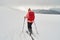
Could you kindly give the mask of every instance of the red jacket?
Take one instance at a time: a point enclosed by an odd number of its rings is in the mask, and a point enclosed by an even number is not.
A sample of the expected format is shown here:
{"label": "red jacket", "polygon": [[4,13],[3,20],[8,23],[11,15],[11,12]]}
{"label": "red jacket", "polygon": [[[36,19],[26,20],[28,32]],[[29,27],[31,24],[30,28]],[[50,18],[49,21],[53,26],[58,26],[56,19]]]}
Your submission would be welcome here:
{"label": "red jacket", "polygon": [[34,22],[35,16],[34,12],[32,11],[30,11],[26,14],[25,18],[27,18],[27,22],[31,22],[30,23]]}

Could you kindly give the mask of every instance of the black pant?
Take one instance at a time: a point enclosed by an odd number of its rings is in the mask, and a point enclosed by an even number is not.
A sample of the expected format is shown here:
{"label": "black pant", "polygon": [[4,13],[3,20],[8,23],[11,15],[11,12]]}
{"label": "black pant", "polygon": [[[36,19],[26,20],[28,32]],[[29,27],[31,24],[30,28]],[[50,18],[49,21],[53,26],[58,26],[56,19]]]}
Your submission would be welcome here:
{"label": "black pant", "polygon": [[31,34],[32,32],[32,23],[27,22],[28,28],[28,30]]}

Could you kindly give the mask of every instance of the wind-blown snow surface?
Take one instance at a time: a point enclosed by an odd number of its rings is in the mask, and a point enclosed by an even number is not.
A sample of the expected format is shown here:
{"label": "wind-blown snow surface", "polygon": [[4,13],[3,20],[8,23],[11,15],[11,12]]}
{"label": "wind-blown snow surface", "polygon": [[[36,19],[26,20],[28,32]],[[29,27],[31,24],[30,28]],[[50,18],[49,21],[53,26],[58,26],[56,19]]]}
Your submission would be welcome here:
{"label": "wind-blown snow surface", "polygon": [[[26,40],[31,40],[31,38],[25,33],[21,33],[23,25],[24,18],[23,18],[26,13],[26,12],[19,10],[14,9],[7,7],[0,7],[0,40],[24,40],[28,39]],[[40,36],[39,35],[39,39],[35,38],[37,40],[60,40],[60,15],[56,15],[44,14],[36,14],[36,19],[35,20],[36,26]],[[32,25],[33,27],[33,32],[36,33],[34,24]],[[26,30],[27,29],[26,20],[25,23],[24,29]],[[27,39],[25,39],[25,38],[26,38]]]}

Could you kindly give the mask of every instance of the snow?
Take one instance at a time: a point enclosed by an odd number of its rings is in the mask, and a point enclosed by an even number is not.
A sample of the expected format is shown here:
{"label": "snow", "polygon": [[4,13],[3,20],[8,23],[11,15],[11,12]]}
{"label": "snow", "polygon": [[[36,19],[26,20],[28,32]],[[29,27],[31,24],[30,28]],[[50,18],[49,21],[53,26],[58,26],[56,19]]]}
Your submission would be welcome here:
{"label": "snow", "polygon": [[[26,14],[26,12],[8,7],[0,7],[0,40],[31,40],[31,38],[29,37],[29,35],[26,34],[25,32],[23,33],[21,32],[23,27],[23,21],[24,21],[24,18],[23,17],[24,17],[24,15]],[[35,38],[36,40],[60,40],[60,15],[52,15],[52,14],[36,14],[36,19],[35,19],[36,26],[39,33],[39,35],[36,34],[35,25],[34,24],[32,25],[33,26],[33,31],[38,37]],[[25,20],[25,27],[24,27],[24,31],[27,30],[27,25]],[[40,36],[39,35],[40,35]],[[38,39],[39,38],[39,39]]]}

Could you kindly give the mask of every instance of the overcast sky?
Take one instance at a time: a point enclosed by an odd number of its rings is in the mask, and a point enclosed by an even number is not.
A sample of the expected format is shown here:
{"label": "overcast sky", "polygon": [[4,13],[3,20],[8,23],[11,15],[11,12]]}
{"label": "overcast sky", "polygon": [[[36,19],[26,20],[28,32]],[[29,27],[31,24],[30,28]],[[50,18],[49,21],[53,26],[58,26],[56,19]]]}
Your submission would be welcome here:
{"label": "overcast sky", "polygon": [[5,5],[40,5],[38,6],[43,5],[60,5],[60,0],[0,0],[0,6]]}

